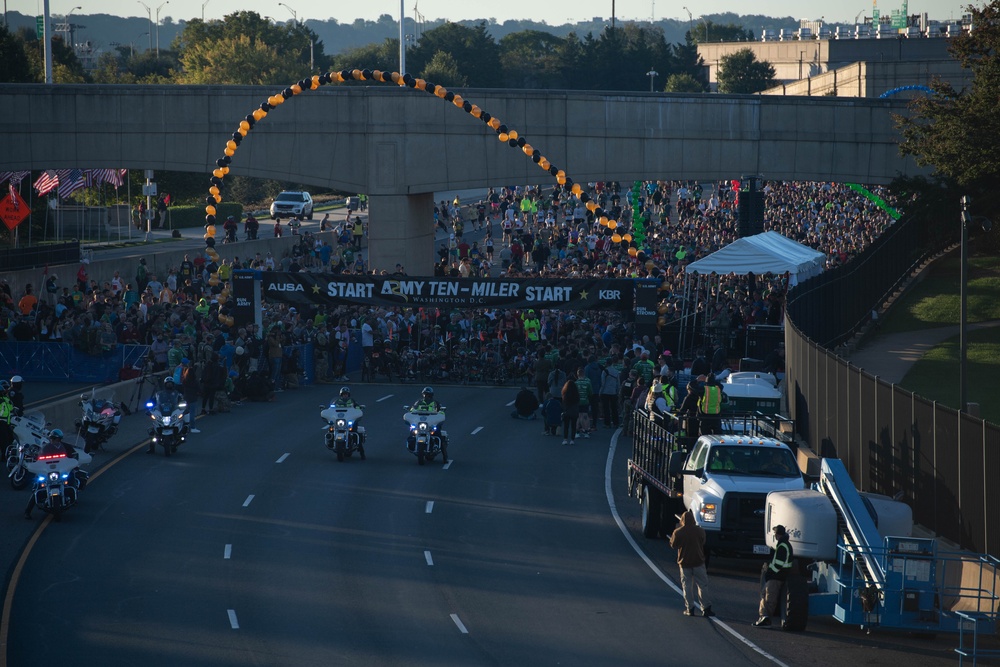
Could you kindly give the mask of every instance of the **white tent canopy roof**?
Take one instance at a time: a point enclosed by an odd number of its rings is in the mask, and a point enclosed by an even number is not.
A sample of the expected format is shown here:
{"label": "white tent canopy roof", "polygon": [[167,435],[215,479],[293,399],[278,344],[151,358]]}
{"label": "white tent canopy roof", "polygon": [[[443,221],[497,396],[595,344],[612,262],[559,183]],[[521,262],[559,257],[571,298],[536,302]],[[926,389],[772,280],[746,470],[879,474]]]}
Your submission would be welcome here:
{"label": "white tent canopy roof", "polygon": [[717,251],[686,266],[685,272],[691,274],[745,275],[749,273],[760,275],[768,273],[779,274],[790,273],[790,281],[792,285],[821,273],[825,263],[826,257],[823,253],[793,241],[774,231],[768,231],[757,235],[741,238]]}

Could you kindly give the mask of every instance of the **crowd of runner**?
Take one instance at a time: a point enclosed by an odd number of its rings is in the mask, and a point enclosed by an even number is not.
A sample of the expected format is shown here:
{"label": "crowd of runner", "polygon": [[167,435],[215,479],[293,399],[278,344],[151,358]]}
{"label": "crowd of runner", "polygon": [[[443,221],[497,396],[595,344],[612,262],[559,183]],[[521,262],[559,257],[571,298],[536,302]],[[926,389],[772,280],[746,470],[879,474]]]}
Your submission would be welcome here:
{"label": "crowd of runner", "polygon": [[[360,344],[363,379],[381,376],[419,381],[517,381],[531,376],[543,344],[556,348],[561,359],[574,359],[570,366],[616,347],[625,356],[651,349],[658,356],[668,343],[658,336],[639,338],[617,313],[596,312],[334,307],[296,308],[274,303],[263,305],[263,329],[228,327],[219,312],[229,313],[218,298],[235,269],[252,269],[360,274],[406,275],[403,267],[367,267],[358,245],[358,220],[337,226],[334,244],[306,232],[279,258],[259,253],[214,262],[197,252],[162,277],[146,271],[144,259],[109,276],[89,276],[87,264],[82,264],[74,285],[63,286],[46,274],[18,295],[0,280],[0,331],[8,340],[65,342],[96,356],[129,343],[149,345],[151,364],[168,371],[172,360],[184,357],[205,363],[214,351],[229,368],[245,375],[258,368],[279,388],[302,373],[298,345],[313,343],[319,382],[346,377],[349,349]],[[629,184],[591,183],[586,189],[616,227],[604,226],[579,200],[561,188],[493,188],[481,203],[440,202],[433,224],[448,233],[448,240],[418,275],[434,275],[575,278],[653,278],[661,282],[659,327],[663,331],[697,316],[702,339],[733,344],[749,325],[782,323],[787,276],[724,276],[715,281],[686,281],[685,266],[737,239],[737,193],[728,182],[704,188],[698,183],[650,182]],[[880,206],[849,188],[835,183],[765,183],[765,227],[825,253],[828,268],[844,263],[870,245],[894,220]],[[274,372],[274,359],[282,360],[280,372]],[[212,286],[210,276],[217,271],[220,280]]]}

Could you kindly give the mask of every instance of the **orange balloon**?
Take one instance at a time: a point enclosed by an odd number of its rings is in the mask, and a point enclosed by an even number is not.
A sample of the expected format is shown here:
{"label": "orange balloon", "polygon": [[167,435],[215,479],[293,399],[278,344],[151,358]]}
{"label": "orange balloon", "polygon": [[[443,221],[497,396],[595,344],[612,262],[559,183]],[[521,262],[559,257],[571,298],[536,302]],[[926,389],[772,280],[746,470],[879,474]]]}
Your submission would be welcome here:
{"label": "orange balloon", "polygon": [[241,127],[237,129],[237,133],[241,134],[240,135],[245,137],[247,133],[247,130],[246,130]]}
{"label": "orange balloon", "polygon": [[611,236],[611,240],[615,243],[620,243],[622,239],[622,237],[616,233]]}
{"label": "orange balloon", "polygon": [[627,233],[622,236],[623,240],[630,242],[631,242],[633,238],[631,234]]}
{"label": "orange balloon", "polygon": [[224,150],[224,154],[227,156],[231,157],[235,154],[235,150],[230,148],[227,146]]}
{"label": "orange balloon", "polygon": [[210,286],[217,286],[219,283],[219,278],[217,277],[211,277],[208,282]]}
{"label": "orange balloon", "polygon": [[608,226],[609,224],[609,219],[605,216],[601,216],[599,219],[600,224],[603,226]]}
{"label": "orange balloon", "polygon": [[209,205],[210,206],[206,206],[205,210],[207,215],[216,215],[217,212],[215,206]]}
{"label": "orange balloon", "polygon": [[508,141],[509,135],[505,133],[500,133],[498,136],[499,141],[505,143]]}
{"label": "orange balloon", "polygon": [[526,155],[531,156],[533,149],[531,145],[526,143],[522,148],[522,150],[525,154]]}
{"label": "orange balloon", "polygon": [[558,184],[563,185],[566,183],[566,177],[564,176],[557,176],[556,180]]}
{"label": "orange balloon", "polygon": [[463,98],[459,95],[455,95],[453,98],[452,103],[457,107],[462,107],[464,102]]}
{"label": "orange balloon", "polygon": [[228,300],[228,298],[220,294],[217,298],[217,301],[221,304],[225,304]]}
{"label": "orange balloon", "polygon": [[250,128],[249,122],[245,120],[242,120],[239,125],[241,129],[245,130],[249,130]]}
{"label": "orange balloon", "polygon": [[257,121],[261,120],[265,115],[266,117],[266,112],[261,109],[255,109],[252,115],[255,120]]}
{"label": "orange balloon", "polygon": [[217,195],[213,195],[213,197],[216,203],[221,203],[221,199],[222,199],[220,194],[215,194]]}
{"label": "orange balloon", "polygon": [[491,128],[495,130],[499,129],[500,125],[501,125],[500,121],[496,118],[495,117],[491,117],[491,118],[488,122],[488,124]]}
{"label": "orange balloon", "polygon": [[218,316],[218,320],[223,323],[226,323],[227,318],[229,317],[220,312]]}
{"label": "orange balloon", "polygon": [[611,229],[616,229],[618,225],[618,223],[614,220],[609,220],[608,224],[607,226]]}
{"label": "orange balloon", "polygon": [[213,170],[213,175],[217,178],[221,178],[225,175],[221,168],[215,168],[217,169]]}
{"label": "orange balloon", "polygon": [[636,248],[630,247],[628,250],[628,254],[633,257],[635,257],[636,256],[638,252]]}
{"label": "orange balloon", "polygon": [[208,225],[206,228],[206,235],[214,238],[216,234],[216,227],[213,225]]}
{"label": "orange balloon", "polygon": [[293,94],[300,94],[302,91],[302,89],[297,83],[291,86],[291,90],[293,91]]}
{"label": "orange balloon", "polygon": [[[582,189],[579,183],[574,183],[571,189],[571,192],[575,195],[579,196],[582,192]],[[592,202],[588,202],[589,205]]]}
{"label": "orange balloon", "polygon": [[238,146],[237,145],[234,140],[231,140],[227,141],[226,147],[234,151],[235,151]]}
{"label": "orange balloon", "polygon": [[516,130],[511,130],[509,133],[510,138],[516,140],[519,136]]}
{"label": "orange balloon", "polygon": [[221,193],[217,186],[214,185],[209,188],[209,192],[213,195],[217,195]]}
{"label": "orange balloon", "polygon": [[230,169],[227,165],[226,167],[222,167],[221,169],[224,175],[228,175],[229,171],[230,173]]}

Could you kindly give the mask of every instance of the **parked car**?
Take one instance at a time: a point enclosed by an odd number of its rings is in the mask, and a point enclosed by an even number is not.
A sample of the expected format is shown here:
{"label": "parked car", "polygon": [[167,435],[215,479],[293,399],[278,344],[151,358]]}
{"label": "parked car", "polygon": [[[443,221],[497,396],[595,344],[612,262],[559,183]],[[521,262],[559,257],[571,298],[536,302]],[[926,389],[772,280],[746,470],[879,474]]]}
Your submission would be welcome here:
{"label": "parked car", "polygon": [[275,198],[270,207],[270,217],[276,221],[282,218],[313,219],[313,201],[311,196],[308,192],[300,191],[283,191]]}

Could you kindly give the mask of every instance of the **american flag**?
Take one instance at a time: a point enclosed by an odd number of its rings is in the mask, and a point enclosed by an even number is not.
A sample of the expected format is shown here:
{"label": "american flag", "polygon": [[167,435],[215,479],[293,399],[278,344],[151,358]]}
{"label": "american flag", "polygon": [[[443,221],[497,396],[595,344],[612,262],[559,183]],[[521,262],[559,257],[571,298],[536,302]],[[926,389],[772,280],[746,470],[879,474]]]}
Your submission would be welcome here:
{"label": "american flag", "polygon": [[26,176],[30,176],[30,171],[8,172],[0,172],[0,185],[1,185],[9,180],[16,188],[20,183]]}
{"label": "american flag", "polygon": [[63,170],[60,174],[60,180],[58,188],[58,196],[62,199],[67,197],[73,192],[85,186],[86,182],[83,172],[79,169],[73,169],[71,170]]}
{"label": "american flag", "polygon": [[49,170],[40,175],[33,185],[39,196],[44,196],[59,186],[59,176],[55,171]]}
{"label": "american flag", "polygon": [[127,173],[127,169],[94,169],[89,171],[92,183],[95,185],[104,182],[108,183],[117,188],[124,184],[124,178]]}

